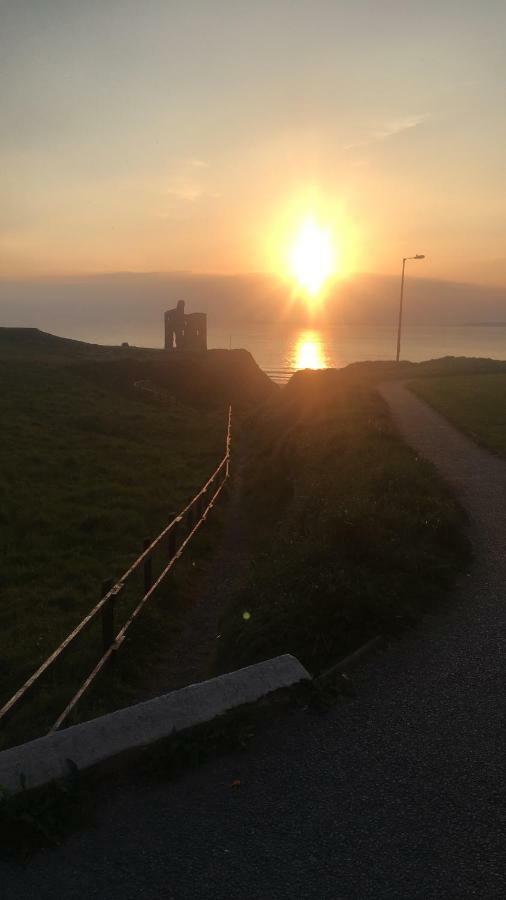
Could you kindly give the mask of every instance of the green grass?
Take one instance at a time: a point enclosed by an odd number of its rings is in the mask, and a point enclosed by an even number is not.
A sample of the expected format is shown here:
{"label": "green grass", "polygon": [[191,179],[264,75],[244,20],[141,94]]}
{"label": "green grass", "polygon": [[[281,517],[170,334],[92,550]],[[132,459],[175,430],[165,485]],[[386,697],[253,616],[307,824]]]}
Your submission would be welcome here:
{"label": "green grass", "polygon": [[[103,579],[118,577],[139,553],[143,538],[154,536],[205,480],[222,454],[230,383],[234,384],[236,403],[247,407],[274,393],[245,428],[242,441],[246,490],[243,517],[251,548],[250,565],[224,620],[216,669],[224,670],[289,650],[317,672],[379,630],[392,630],[415,620],[452,582],[468,553],[460,510],[433,471],[398,440],[373,384],[383,377],[490,370],[491,361],[444,360],[426,364],[365,364],[337,372],[301,374],[281,393],[272,388],[247,354],[168,359],[161,352],[97,347],[48,336],[36,331],[0,329],[0,412],[2,427],[0,450],[0,705],[98,601]],[[169,584],[149,603],[118,655],[114,677],[102,677],[77,712],[81,719],[155,693],[194,591],[195,574],[204,576],[216,544],[214,530],[206,529],[179,564]],[[50,725],[96,661],[102,647],[99,621],[52,672],[27,706],[18,712],[0,738],[0,746],[39,734]],[[146,377],[163,386],[164,403],[132,391],[133,380]],[[139,577],[117,603],[117,625],[123,621],[142,588]],[[213,513],[213,524],[220,529],[221,508]]]}
{"label": "green grass", "polygon": [[295,653],[312,672],[319,672],[378,632],[394,632],[416,621],[424,611],[440,601],[469,556],[464,514],[431,466],[422,461],[397,436],[383,402],[371,386],[332,371],[296,375],[281,397],[249,422],[246,443],[244,519],[249,524],[252,547],[256,548],[243,588],[237,591],[223,620],[215,670],[222,671],[285,652]]}
{"label": "green grass", "polygon": [[506,457],[506,373],[452,376],[418,379],[408,384],[411,390],[440,412],[450,421],[478,442],[498,454]]}
{"label": "green grass", "polygon": [[[176,403],[162,404],[88,380],[75,365],[47,360],[32,361],[28,352],[23,358],[0,359],[0,414],[2,425],[0,448],[0,705],[11,694],[100,598],[102,580],[118,577],[140,552],[145,536],[155,536],[173,513],[179,510],[207,478],[224,452],[226,407],[198,410]],[[37,733],[54,720],[80,673],[87,674],[100,649],[100,622],[91,634],[50,677],[32,703],[13,718],[12,732],[8,729],[1,740]],[[144,678],[172,627],[168,606],[176,604],[177,578],[170,594],[153,606],[133,637],[134,653],[122,648],[118,680],[125,696],[130,696],[132,676]],[[118,603],[118,621],[133,599],[127,596]]]}

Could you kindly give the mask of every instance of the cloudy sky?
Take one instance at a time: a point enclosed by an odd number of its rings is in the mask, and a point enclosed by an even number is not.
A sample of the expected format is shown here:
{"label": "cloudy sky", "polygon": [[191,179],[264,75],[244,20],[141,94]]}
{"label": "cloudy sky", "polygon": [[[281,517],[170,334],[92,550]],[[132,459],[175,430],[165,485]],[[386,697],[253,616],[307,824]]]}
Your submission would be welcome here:
{"label": "cloudy sky", "polygon": [[229,0],[0,0],[0,273],[15,278],[123,271],[146,272],[190,271],[233,274],[279,271],[281,249],[298,217],[309,209],[336,231],[346,272],[397,273],[401,256],[418,252],[428,254],[416,273],[424,277],[506,284],[506,3],[502,0]]}

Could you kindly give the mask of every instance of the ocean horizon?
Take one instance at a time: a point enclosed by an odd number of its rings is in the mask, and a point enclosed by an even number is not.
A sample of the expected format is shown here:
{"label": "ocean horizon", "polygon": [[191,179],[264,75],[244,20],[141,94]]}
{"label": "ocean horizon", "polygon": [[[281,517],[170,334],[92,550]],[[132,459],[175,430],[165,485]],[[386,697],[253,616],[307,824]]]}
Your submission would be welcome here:
{"label": "ocean horizon", "polygon": [[[288,369],[341,367],[354,362],[376,360],[390,360],[395,358],[397,334],[396,325],[329,325],[318,327],[256,323],[233,322],[212,324],[208,332],[208,345],[210,349],[247,349],[262,369],[270,371]],[[415,362],[447,356],[461,356],[506,359],[506,324],[484,324],[435,325],[406,324],[403,329],[401,358]],[[71,334],[59,332],[62,336],[103,344],[119,344],[126,340],[131,346],[163,348],[163,333],[158,324],[146,328],[131,326],[104,330],[83,327]]]}

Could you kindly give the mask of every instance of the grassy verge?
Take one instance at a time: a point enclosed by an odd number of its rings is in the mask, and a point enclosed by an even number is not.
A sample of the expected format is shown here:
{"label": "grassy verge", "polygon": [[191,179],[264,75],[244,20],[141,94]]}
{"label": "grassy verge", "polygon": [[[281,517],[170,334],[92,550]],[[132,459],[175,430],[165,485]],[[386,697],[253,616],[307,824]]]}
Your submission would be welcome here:
{"label": "grassy verge", "polygon": [[496,453],[506,457],[506,373],[453,376],[417,379],[409,384],[410,389],[440,412],[450,421],[477,441]]}
{"label": "grassy verge", "polygon": [[[173,512],[180,508],[211,473],[224,451],[226,407],[198,410],[175,401],[164,404],[87,379],[78,366],[32,359],[29,354],[22,358],[0,359],[0,413],[3,431],[0,446],[0,705],[14,691],[99,599],[102,580],[118,577],[141,550],[144,537],[155,536]],[[4,743],[36,734],[52,722],[78,676],[87,674],[101,647],[99,622],[95,630],[69,654],[69,660],[56,670],[26,711],[16,715],[9,730],[1,736]],[[124,697],[130,697],[128,685],[134,676],[148,679],[172,626],[167,607],[177,605],[184,570],[171,585],[171,596],[164,596],[136,632],[135,643],[143,641],[143,661],[124,650],[129,663],[121,663],[117,681]],[[117,614],[121,622],[123,599]],[[146,653],[146,642],[152,639],[152,645]]]}
{"label": "grassy verge", "polygon": [[378,632],[394,631],[416,620],[423,610],[439,601],[468,557],[469,547],[464,531],[464,515],[433,469],[414,454],[396,435],[385,406],[371,385],[336,371],[297,374],[282,395],[250,421],[245,438],[245,521],[249,523],[251,542],[255,550],[243,588],[237,591],[223,622],[215,666],[219,672],[285,652],[294,652],[311,671],[318,672]]}

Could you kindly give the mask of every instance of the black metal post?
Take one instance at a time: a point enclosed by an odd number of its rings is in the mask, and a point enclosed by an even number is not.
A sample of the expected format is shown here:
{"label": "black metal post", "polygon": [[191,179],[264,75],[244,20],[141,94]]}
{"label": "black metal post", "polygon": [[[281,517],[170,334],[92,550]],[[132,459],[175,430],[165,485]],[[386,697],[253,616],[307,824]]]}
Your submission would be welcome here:
{"label": "black metal post", "polygon": [[401,340],[402,323],[403,307],[403,293],[404,289],[405,267],[406,258],[403,258],[401,281],[400,296],[399,313],[398,324],[397,345],[396,360],[398,363],[400,358]]}

